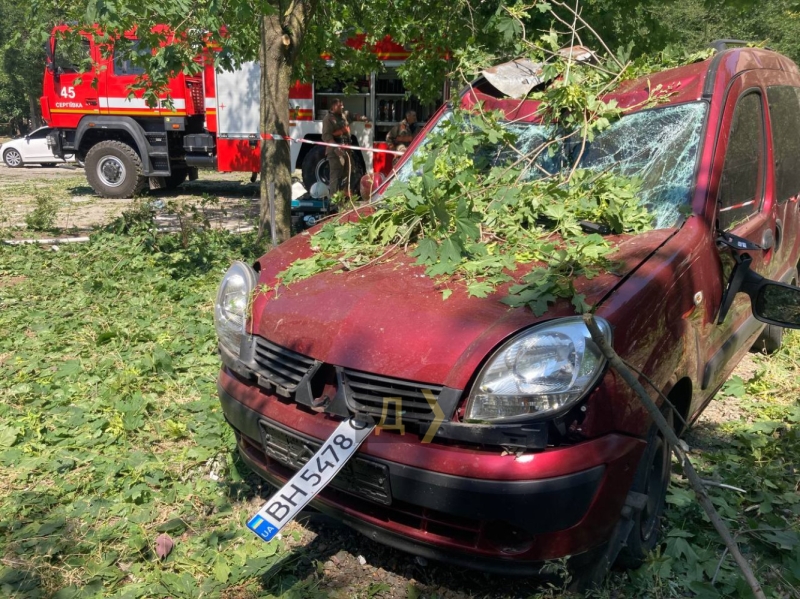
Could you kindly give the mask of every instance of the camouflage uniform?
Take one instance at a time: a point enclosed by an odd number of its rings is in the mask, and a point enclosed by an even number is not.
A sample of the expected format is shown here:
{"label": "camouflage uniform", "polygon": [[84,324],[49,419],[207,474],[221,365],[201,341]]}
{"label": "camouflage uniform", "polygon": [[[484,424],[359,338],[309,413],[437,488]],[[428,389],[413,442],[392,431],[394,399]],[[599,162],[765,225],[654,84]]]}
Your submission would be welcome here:
{"label": "camouflage uniform", "polygon": [[[350,151],[343,148],[326,147],[326,156],[328,160],[330,169],[330,180],[329,189],[331,197],[341,189],[347,193],[350,188],[349,176],[351,169],[351,158]],[[322,141],[329,143],[350,144],[350,136],[349,125],[343,115],[339,115],[329,112],[323,119]]]}
{"label": "camouflage uniform", "polygon": [[404,152],[413,140],[415,134],[413,125],[408,123],[407,119],[403,119],[400,123],[391,129],[386,138],[386,141],[390,149]]}

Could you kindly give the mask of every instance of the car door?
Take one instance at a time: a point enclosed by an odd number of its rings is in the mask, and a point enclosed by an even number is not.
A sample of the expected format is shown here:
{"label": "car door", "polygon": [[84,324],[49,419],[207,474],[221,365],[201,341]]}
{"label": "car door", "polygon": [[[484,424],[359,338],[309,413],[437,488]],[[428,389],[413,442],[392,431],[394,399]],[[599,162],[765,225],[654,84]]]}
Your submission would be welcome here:
{"label": "car door", "polygon": [[46,140],[46,136],[52,129],[49,127],[42,127],[27,135],[25,139],[25,145],[22,159],[26,162],[61,162],[61,160],[57,159],[47,145]]}
{"label": "car door", "polygon": [[[720,265],[719,280],[709,281],[710,285],[726,287],[735,263],[734,256],[746,254],[752,259],[751,270],[771,279],[777,274],[774,256],[774,242],[776,231],[776,206],[772,181],[771,150],[767,135],[767,104],[758,69],[738,75],[730,84],[723,113],[715,155],[711,189],[716,198],[715,218],[718,231],[723,231],[764,248],[735,252],[727,245],[717,243],[717,256]],[[720,323],[718,318],[721,304],[714,307],[715,319],[706,329],[707,335],[703,341],[705,362],[702,379],[702,389],[713,390],[725,380],[734,364],[746,353],[764,326],[752,316],[749,298],[744,294],[737,294],[733,299],[730,309]]]}

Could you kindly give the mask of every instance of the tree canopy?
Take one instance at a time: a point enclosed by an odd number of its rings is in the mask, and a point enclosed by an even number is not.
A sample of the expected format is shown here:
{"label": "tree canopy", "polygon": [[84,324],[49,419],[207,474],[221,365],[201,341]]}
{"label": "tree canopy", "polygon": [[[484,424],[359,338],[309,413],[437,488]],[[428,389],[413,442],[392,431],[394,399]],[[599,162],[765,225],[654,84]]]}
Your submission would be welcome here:
{"label": "tree canopy", "polygon": [[[568,16],[567,5],[557,0],[542,3],[496,0],[435,0],[423,3],[406,0],[345,0],[333,4],[314,0],[211,0],[162,2],[154,0],[132,3],[126,0],[80,0],[75,3],[9,0],[0,9],[0,48],[3,70],[0,74],[0,122],[28,115],[35,124],[44,60],[42,46],[53,23],[70,22],[84,26],[99,25],[108,37],[135,30],[146,47],[157,48],[153,54],[138,52],[134,44],[121,44],[133,62],[145,67],[149,75],[141,83],[153,101],[176,70],[196,71],[202,67],[195,59],[205,44],[215,44],[214,59],[221,68],[231,68],[244,61],[259,60],[262,64],[262,131],[283,134],[288,131],[288,87],[294,78],[356,77],[381,68],[381,64],[368,49],[372,43],[388,35],[413,52],[399,70],[408,91],[424,99],[436,96],[445,77],[454,78],[457,88],[483,67],[524,54],[523,31],[529,39],[543,31],[564,31],[569,22],[559,22],[559,11]],[[800,59],[800,42],[795,34],[800,13],[795,0],[766,0],[756,5],[748,0],[696,0],[661,2],[654,0],[586,0],[578,6],[582,17],[594,27],[580,34],[590,46],[598,34],[612,50],[632,57],[660,51],[672,44],[691,53],[716,38],[736,37],[765,42],[795,59]],[[262,208],[267,204],[267,182],[274,183],[279,201],[277,231],[281,240],[289,236],[291,179],[288,148],[266,143],[262,155]],[[342,43],[355,34],[363,34],[366,42],[359,50]],[[336,65],[334,69],[324,66],[323,53]],[[263,232],[269,211],[262,209],[261,225]],[[163,43],[169,31],[178,33],[168,44]],[[545,4],[555,11],[540,10]]]}

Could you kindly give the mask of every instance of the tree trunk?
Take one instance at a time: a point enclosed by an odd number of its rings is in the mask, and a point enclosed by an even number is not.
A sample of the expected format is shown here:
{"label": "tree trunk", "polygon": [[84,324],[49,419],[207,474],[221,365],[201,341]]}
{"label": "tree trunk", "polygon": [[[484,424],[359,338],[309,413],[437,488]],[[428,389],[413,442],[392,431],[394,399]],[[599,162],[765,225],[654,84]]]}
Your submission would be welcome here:
{"label": "tree trunk", "polygon": [[270,235],[269,185],[275,184],[275,218],[276,242],[283,242],[291,236],[291,176],[290,141],[264,139],[265,135],[289,136],[289,92],[292,80],[294,62],[303,41],[307,27],[316,5],[316,0],[295,0],[289,8],[261,18],[261,34],[260,59],[261,71],[260,98],[261,162],[260,210],[258,240],[262,240]]}
{"label": "tree trunk", "polygon": [[29,94],[28,99],[29,99],[30,117],[31,129],[33,130],[41,127],[43,123],[40,112],[40,107],[38,102],[38,98],[33,95]]}

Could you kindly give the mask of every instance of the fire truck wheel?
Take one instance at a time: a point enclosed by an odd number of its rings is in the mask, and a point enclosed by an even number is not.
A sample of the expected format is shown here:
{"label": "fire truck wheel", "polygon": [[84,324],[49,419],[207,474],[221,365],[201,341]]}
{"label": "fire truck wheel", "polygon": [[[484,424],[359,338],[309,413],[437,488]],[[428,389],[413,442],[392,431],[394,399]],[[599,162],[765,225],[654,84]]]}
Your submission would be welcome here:
{"label": "fire truck wheel", "polygon": [[306,155],[302,164],[302,172],[303,184],[307,190],[310,190],[314,183],[321,182],[327,186],[329,183],[329,166],[325,154],[325,148],[320,146],[314,146]]}
{"label": "fire truck wheel", "polygon": [[11,148],[6,150],[3,154],[3,159],[6,165],[11,168],[18,168],[23,166],[23,162],[20,152],[13,148]]}
{"label": "fire truck wheel", "polygon": [[173,168],[171,175],[165,178],[165,185],[167,189],[172,189],[177,187],[181,185],[186,179],[189,171],[185,168]]}
{"label": "fire truck wheel", "polygon": [[141,160],[133,148],[121,141],[110,140],[98,143],[91,148],[86,155],[85,168],[87,179],[93,189],[103,197],[114,198],[131,198],[135,194],[143,189],[148,180],[143,174],[143,169]]}

